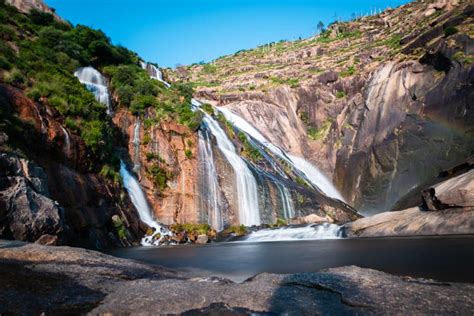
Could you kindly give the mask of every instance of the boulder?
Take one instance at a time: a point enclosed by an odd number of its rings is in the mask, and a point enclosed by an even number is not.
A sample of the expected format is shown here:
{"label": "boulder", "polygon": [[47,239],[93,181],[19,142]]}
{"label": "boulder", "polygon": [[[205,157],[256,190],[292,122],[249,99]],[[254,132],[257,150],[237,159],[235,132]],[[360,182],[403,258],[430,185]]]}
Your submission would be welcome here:
{"label": "boulder", "polygon": [[206,244],[208,242],[208,238],[207,235],[203,234],[200,235],[199,234],[195,242],[197,244]]}
{"label": "boulder", "polygon": [[326,84],[330,83],[335,82],[338,80],[338,74],[333,71],[328,71],[318,76],[317,79],[321,84]]}
{"label": "boulder", "polygon": [[[47,234],[48,235],[57,236],[65,233],[68,229],[64,219],[63,212],[57,203],[50,198],[49,194],[47,178],[43,169],[35,164],[23,159],[11,155],[5,154],[0,154],[0,216],[3,220],[0,223],[0,236],[6,238],[13,238],[17,240],[34,241]],[[47,238],[43,237],[44,243]]]}

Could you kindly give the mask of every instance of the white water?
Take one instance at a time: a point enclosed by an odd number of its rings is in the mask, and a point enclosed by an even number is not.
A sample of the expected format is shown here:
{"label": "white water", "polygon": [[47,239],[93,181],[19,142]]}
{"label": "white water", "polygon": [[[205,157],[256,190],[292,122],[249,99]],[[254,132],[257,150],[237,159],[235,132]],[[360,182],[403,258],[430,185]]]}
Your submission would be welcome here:
{"label": "white water", "polygon": [[134,165],[133,170],[134,172],[138,172],[140,168],[140,158],[139,154],[140,144],[140,127],[141,123],[139,117],[137,117],[134,129],[134,133],[132,142],[134,147],[134,155],[133,159]]}
{"label": "white water", "polygon": [[279,182],[275,182],[276,185],[279,191],[282,204],[284,219],[289,219],[295,217],[295,212],[293,203],[291,195],[289,191],[285,185]]}
{"label": "white water", "polygon": [[[261,224],[259,207],[258,202],[258,190],[256,181],[252,173],[246,163],[237,153],[234,145],[220,126],[212,117],[203,111],[203,121],[217,141],[217,145],[219,149],[223,154],[234,170],[238,204],[239,218],[239,223],[248,226],[257,225]],[[199,106],[198,103],[193,102],[193,105]]]}
{"label": "white water", "polygon": [[168,88],[172,85],[167,82],[163,80],[163,76],[161,71],[159,68],[152,64],[143,62],[144,61],[140,61],[140,63],[141,67],[147,71],[151,78],[157,80],[161,82]]}
{"label": "white water", "polygon": [[[123,184],[128,193],[133,204],[137,210],[139,214],[140,220],[155,230],[153,234],[154,235],[146,236],[141,240],[141,245],[146,246],[159,245],[160,240],[164,238],[164,236],[171,236],[171,232],[154,220],[152,213],[149,207],[144,194],[138,182],[127,169],[125,163],[121,160],[120,170],[120,174],[123,180]],[[157,234],[160,234],[160,238],[153,241]]]}
{"label": "white water", "polygon": [[65,147],[66,155],[69,156],[70,156],[71,152],[70,146],[71,148],[70,141],[70,137],[67,131],[64,127],[60,126],[61,130],[62,130],[64,135]]}
{"label": "white water", "polygon": [[344,201],[342,196],[334,186],[330,180],[318,169],[309,162],[303,158],[295,156],[288,154],[288,156],[298,169],[302,171],[310,181],[324,193],[328,196],[339,200]]}
{"label": "white water", "polygon": [[266,229],[257,231],[250,234],[241,241],[246,242],[254,242],[277,241],[307,240],[318,239],[334,239],[343,238],[341,227],[334,224],[323,223],[325,224],[316,224],[300,227],[285,227],[274,229]]}
{"label": "white water", "polygon": [[211,141],[207,132],[199,131],[199,158],[202,165],[201,171],[203,175],[202,189],[206,192],[204,199],[206,200],[201,205],[202,210],[207,209],[208,217],[208,223],[217,231],[223,230],[224,226],[223,219],[221,215],[219,204],[220,198],[220,192],[216,169],[214,163],[214,159],[212,150]]}
{"label": "white water", "polygon": [[113,113],[109,92],[107,85],[107,80],[99,71],[92,67],[82,67],[77,70],[74,74],[79,80],[82,83],[86,86],[88,90],[92,92],[97,100],[101,103],[107,106],[107,114],[110,115]]}
{"label": "white water", "polygon": [[227,108],[220,107],[216,109],[221,112],[229,122],[261,143],[277,156],[291,164],[294,168],[298,169],[311,183],[317,187],[325,194],[330,197],[344,201],[342,196],[334,186],[330,180],[326,177],[314,166],[303,158],[291,155],[282,151],[280,148],[272,144],[256,129],[244,119]]}

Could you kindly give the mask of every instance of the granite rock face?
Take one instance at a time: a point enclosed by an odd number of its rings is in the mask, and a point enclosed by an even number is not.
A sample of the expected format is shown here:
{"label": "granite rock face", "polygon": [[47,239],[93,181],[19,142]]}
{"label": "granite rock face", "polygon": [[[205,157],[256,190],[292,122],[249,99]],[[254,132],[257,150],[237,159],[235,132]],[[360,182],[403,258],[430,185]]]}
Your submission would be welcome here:
{"label": "granite rock face", "polygon": [[234,283],[227,280],[211,278],[190,278],[172,271],[106,255],[82,249],[65,247],[50,247],[14,242],[0,242],[0,274],[3,289],[0,293],[0,313],[60,313],[65,311],[80,313],[119,313],[162,314],[197,313],[223,311],[248,314],[252,312],[300,315],[305,314],[385,314],[389,313],[404,314],[408,313],[469,314],[474,306],[474,288],[472,284],[437,282],[436,281],[394,276],[379,271],[351,266],[325,270],[315,273],[305,273],[289,275],[260,274],[242,283]]}
{"label": "granite rock face", "polygon": [[[410,236],[433,235],[466,234],[474,234],[474,169],[466,172],[434,185],[423,191],[419,199],[420,206],[422,203],[422,195],[426,202],[420,207],[415,207],[400,211],[385,212],[375,215],[360,219],[345,225],[345,232],[350,237]],[[430,197],[437,203],[426,203],[427,198],[425,193],[431,191],[435,195]]]}

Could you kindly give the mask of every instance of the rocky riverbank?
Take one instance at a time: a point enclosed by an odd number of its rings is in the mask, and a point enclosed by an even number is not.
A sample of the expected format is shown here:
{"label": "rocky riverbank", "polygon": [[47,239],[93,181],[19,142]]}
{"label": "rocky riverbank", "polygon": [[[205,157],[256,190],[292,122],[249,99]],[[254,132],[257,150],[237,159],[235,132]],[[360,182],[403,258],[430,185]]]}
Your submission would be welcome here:
{"label": "rocky riverbank", "polygon": [[243,314],[252,312],[261,313],[319,314],[336,313],[353,314],[410,313],[469,314],[474,307],[474,284],[444,283],[428,280],[394,276],[378,271],[351,266],[325,270],[315,273],[305,273],[289,275],[260,274],[242,283],[236,283],[222,279],[201,279],[159,267],[142,264],[131,260],[120,259],[97,252],[78,248],[45,246],[16,242],[1,241],[0,246],[0,277],[2,284],[0,295],[0,313],[30,314],[35,313],[118,313],[167,314],[186,313],[193,314],[230,311]]}

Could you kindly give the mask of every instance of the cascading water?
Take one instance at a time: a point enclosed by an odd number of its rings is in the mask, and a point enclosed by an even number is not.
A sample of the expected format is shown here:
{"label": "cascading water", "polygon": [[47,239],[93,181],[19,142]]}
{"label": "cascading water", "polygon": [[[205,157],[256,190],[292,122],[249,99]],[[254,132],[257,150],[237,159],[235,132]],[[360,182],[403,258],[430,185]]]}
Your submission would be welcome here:
{"label": "cascading water", "polygon": [[134,129],[134,133],[132,142],[134,147],[134,155],[133,160],[134,164],[133,171],[137,173],[140,169],[140,158],[139,154],[140,144],[140,127],[141,123],[139,117],[137,117]]}
{"label": "cascading water", "polygon": [[242,241],[245,242],[253,242],[276,241],[306,240],[317,239],[334,239],[343,238],[343,228],[337,225],[325,223],[323,224],[314,224],[301,227],[285,227],[274,229],[265,229],[254,232],[245,237]]}
{"label": "cascading water", "polygon": [[[257,225],[261,224],[258,200],[258,192],[256,180],[246,163],[237,153],[234,145],[216,121],[209,115],[203,111],[203,122],[216,139],[218,148],[223,154],[234,170],[238,204],[239,218],[239,223],[248,226]],[[193,105],[199,104],[194,101]]]}
{"label": "cascading water", "polygon": [[110,98],[109,91],[107,87],[107,80],[99,71],[92,67],[82,67],[77,70],[74,74],[79,80],[82,84],[86,85],[87,89],[93,93],[98,101],[103,104],[107,106],[107,114],[111,116],[113,112]]}
{"label": "cascading water", "polygon": [[157,67],[154,65],[150,63],[146,63],[142,61],[140,61],[140,64],[142,68],[148,72],[151,78],[159,81],[162,82],[165,86],[169,88],[172,85],[167,82],[163,80],[163,76],[161,70]]}
{"label": "cascading water", "polygon": [[276,181],[275,183],[277,187],[280,194],[280,198],[282,203],[283,212],[283,216],[285,219],[289,219],[294,217],[295,216],[295,212],[292,200],[291,195],[287,187],[279,181]]}
{"label": "cascading water", "polygon": [[212,149],[210,137],[207,130],[200,130],[198,135],[199,139],[199,160],[202,165],[201,169],[201,190],[203,190],[201,200],[201,210],[207,212],[208,216],[208,222],[215,230],[220,231],[224,228],[224,224],[220,209],[219,202],[221,200],[219,187]]}
{"label": "cascading water", "polygon": [[[144,194],[141,188],[139,183],[132,175],[127,169],[125,163],[121,160],[120,170],[120,174],[122,178],[124,186],[128,193],[133,204],[137,210],[139,214],[140,220],[155,230],[153,234],[144,237],[140,243],[144,246],[159,245],[160,241],[166,236],[172,236],[171,232],[162,226],[153,219],[152,213],[149,207]],[[161,238],[155,238],[159,234]]]}
{"label": "cascading water", "polygon": [[64,135],[65,147],[66,155],[69,156],[70,156],[71,152],[70,138],[69,134],[65,128],[61,126],[60,127]]}
{"label": "cascading water", "polygon": [[245,120],[230,110],[222,107],[217,109],[225,116],[225,118],[236,127],[250,136],[260,143],[277,156],[288,163],[311,183],[327,196],[344,201],[342,196],[327,177],[326,177],[314,166],[303,158],[286,153],[278,147],[272,144],[256,129]]}

